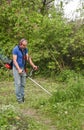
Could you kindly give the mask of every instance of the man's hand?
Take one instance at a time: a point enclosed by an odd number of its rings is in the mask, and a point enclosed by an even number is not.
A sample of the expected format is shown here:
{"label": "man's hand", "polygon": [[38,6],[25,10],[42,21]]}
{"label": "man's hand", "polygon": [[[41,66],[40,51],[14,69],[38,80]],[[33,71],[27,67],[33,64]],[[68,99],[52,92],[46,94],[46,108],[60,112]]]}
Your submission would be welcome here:
{"label": "man's hand", "polygon": [[22,69],[18,69],[18,73],[20,74],[24,71]]}
{"label": "man's hand", "polygon": [[34,65],[33,68],[34,70],[38,70],[38,66]]}

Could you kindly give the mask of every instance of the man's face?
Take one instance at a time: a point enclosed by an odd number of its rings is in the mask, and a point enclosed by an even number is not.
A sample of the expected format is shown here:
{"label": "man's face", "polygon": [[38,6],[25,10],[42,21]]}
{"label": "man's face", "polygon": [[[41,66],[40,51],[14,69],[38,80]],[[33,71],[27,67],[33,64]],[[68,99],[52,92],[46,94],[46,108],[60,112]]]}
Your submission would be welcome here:
{"label": "man's face", "polygon": [[21,45],[19,46],[23,49],[25,49],[27,46],[27,41],[23,41]]}

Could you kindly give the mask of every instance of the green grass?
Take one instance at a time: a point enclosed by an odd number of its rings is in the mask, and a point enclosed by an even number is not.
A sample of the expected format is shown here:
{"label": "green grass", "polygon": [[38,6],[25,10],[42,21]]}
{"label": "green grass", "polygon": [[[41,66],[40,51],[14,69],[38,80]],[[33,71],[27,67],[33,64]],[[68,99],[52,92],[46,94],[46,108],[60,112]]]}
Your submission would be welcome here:
{"label": "green grass", "polygon": [[25,103],[21,104],[19,104],[17,103],[14,91],[14,85],[13,81],[1,81],[0,84],[0,130],[84,130],[84,82],[82,78],[75,80],[72,78],[70,78],[67,82],[67,83],[60,82],[58,83],[55,81],[50,80],[52,79],[46,79],[36,78],[35,80],[39,83],[46,89],[51,92],[53,96],[50,96],[44,91],[36,85],[29,80],[28,79],[26,84],[25,91]]}

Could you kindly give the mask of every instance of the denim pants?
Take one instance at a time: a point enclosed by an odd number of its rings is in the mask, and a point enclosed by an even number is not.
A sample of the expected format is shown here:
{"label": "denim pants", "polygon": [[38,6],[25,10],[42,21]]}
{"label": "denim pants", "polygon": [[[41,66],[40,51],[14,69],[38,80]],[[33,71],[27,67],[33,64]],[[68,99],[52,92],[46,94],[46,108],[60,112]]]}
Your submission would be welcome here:
{"label": "denim pants", "polygon": [[16,97],[18,101],[22,101],[22,99],[24,96],[24,89],[26,81],[26,74],[24,70],[22,73],[23,74],[19,74],[17,69],[15,69],[17,68],[13,66],[13,73],[14,77],[15,89]]}

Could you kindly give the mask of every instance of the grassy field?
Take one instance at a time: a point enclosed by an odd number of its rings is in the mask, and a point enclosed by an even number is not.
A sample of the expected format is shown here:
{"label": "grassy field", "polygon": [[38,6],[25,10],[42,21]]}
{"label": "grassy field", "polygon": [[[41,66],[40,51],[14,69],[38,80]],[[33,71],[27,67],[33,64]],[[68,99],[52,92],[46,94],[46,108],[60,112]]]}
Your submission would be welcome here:
{"label": "grassy field", "polygon": [[[55,81],[50,80],[52,79],[46,79],[36,78],[35,80],[40,84],[46,89],[50,92],[51,92],[53,96],[48,95],[48,94],[39,87],[32,82],[28,79],[27,80],[26,86],[25,89],[25,102],[22,104],[18,104],[16,100],[15,94],[14,85],[13,81],[1,81],[0,84],[0,130],[84,130],[84,87],[82,86],[84,82],[82,82],[78,84],[78,82],[72,83],[74,82],[62,83],[58,83]],[[81,87],[81,89],[78,88]]]}

